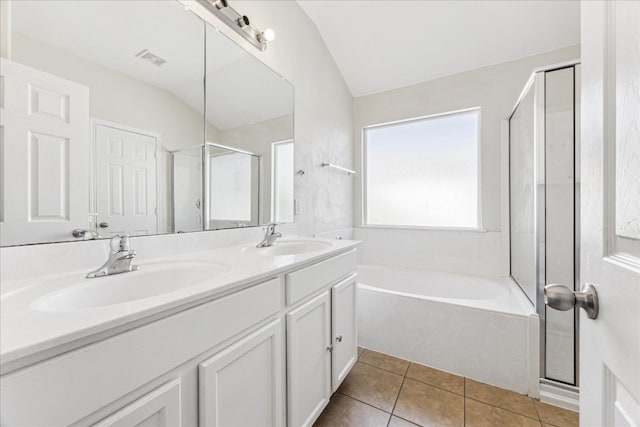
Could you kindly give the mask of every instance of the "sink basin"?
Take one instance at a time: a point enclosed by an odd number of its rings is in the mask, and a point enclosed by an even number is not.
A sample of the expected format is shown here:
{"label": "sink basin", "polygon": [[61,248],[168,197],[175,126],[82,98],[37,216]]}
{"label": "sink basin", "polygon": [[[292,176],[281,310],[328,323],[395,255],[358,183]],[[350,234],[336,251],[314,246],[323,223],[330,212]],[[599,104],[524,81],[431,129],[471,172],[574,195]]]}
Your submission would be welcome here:
{"label": "sink basin", "polygon": [[126,303],[140,300],[176,291],[200,284],[230,269],[222,264],[208,263],[181,262],[165,264],[151,264],[143,265],[141,270],[104,277],[88,279],[84,278],[62,279],[58,285],[61,289],[44,296],[33,303],[33,308],[42,311],[53,311],[58,312],[94,308]]}
{"label": "sink basin", "polygon": [[283,240],[285,241],[279,241],[273,246],[265,248],[258,248],[258,253],[262,255],[269,256],[294,255],[308,253],[317,251],[331,247],[330,243],[319,241],[307,241],[301,240],[289,241]]}

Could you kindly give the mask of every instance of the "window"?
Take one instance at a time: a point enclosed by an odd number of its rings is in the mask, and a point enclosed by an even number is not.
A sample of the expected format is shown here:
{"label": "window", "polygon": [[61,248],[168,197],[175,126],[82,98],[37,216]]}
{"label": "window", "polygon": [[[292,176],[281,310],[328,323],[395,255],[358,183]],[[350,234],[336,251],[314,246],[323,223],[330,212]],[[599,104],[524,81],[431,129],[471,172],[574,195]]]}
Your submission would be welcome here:
{"label": "window", "polygon": [[395,123],[364,128],[365,214],[365,225],[371,225],[468,228],[479,228],[478,190],[479,184],[479,109],[475,109]]}
{"label": "window", "polygon": [[282,223],[292,223],[294,220],[294,155],[294,145],[293,141],[285,141],[272,144],[272,221]]}

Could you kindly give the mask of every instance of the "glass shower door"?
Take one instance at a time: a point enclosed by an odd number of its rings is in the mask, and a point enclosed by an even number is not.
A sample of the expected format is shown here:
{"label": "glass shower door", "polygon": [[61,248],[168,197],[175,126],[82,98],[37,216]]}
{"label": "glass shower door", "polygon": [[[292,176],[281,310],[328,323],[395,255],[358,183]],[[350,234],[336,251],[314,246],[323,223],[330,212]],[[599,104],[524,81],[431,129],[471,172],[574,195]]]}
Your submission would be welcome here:
{"label": "glass shower door", "polygon": [[541,320],[541,378],[573,386],[577,386],[577,343],[576,339],[577,317],[575,310],[561,312],[544,305],[543,292],[545,285],[557,283],[578,285],[578,197],[579,193],[577,153],[577,111],[576,76],[578,67],[572,66],[538,72],[533,75],[510,120],[509,169],[510,181],[510,247],[511,275],[536,308]]}
{"label": "glass shower door", "polygon": [[[575,120],[574,67],[545,72],[545,136],[544,140],[545,188],[545,285],[556,284],[574,284],[574,291],[577,283],[576,262],[577,258],[576,235],[576,193],[575,134]],[[540,310],[545,310],[545,378],[576,386],[576,370],[575,333],[577,321],[576,309],[565,311],[559,311],[544,305]]]}

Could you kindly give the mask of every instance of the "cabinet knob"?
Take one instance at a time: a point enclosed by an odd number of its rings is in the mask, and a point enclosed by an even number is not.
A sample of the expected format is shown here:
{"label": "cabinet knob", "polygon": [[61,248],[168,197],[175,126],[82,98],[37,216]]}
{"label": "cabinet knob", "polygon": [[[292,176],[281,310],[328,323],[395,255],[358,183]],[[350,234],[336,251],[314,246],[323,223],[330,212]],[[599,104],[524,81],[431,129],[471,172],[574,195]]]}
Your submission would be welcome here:
{"label": "cabinet knob", "polygon": [[333,345],[329,345],[326,349],[328,349],[326,350],[330,352],[332,351],[334,346]]}
{"label": "cabinet knob", "polygon": [[338,342],[342,342],[342,335],[338,336],[336,338],[337,343]]}

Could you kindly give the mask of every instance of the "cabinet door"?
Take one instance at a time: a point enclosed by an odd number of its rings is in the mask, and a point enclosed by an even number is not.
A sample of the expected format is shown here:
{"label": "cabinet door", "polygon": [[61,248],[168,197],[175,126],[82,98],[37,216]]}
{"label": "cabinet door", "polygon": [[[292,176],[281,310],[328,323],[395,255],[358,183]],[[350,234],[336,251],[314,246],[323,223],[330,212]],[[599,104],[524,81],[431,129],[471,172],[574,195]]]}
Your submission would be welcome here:
{"label": "cabinet door", "polygon": [[311,426],[328,402],[331,394],[331,360],[330,345],[331,341],[330,328],[330,296],[328,290],[287,314],[287,324],[288,408],[288,427]]}
{"label": "cabinet door", "polygon": [[166,384],[130,404],[117,412],[94,425],[96,427],[128,427],[132,426],[141,427],[161,427],[172,426],[179,427],[181,424],[181,409],[180,380],[178,379]]}
{"label": "cabinet door", "polygon": [[281,357],[281,321],[277,320],[242,339],[199,365],[199,378],[200,426],[222,426],[226,427],[237,426],[282,426],[283,364]]}
{"label": "cabinet door", "polygon": [[333,338],[332,365],[332,391],[336,391],[355,363],[357,359],[357,335],[356,312],[356,295],[357,291],[356,274],[333,286],[331,290],[332,296],[332,332]]}

